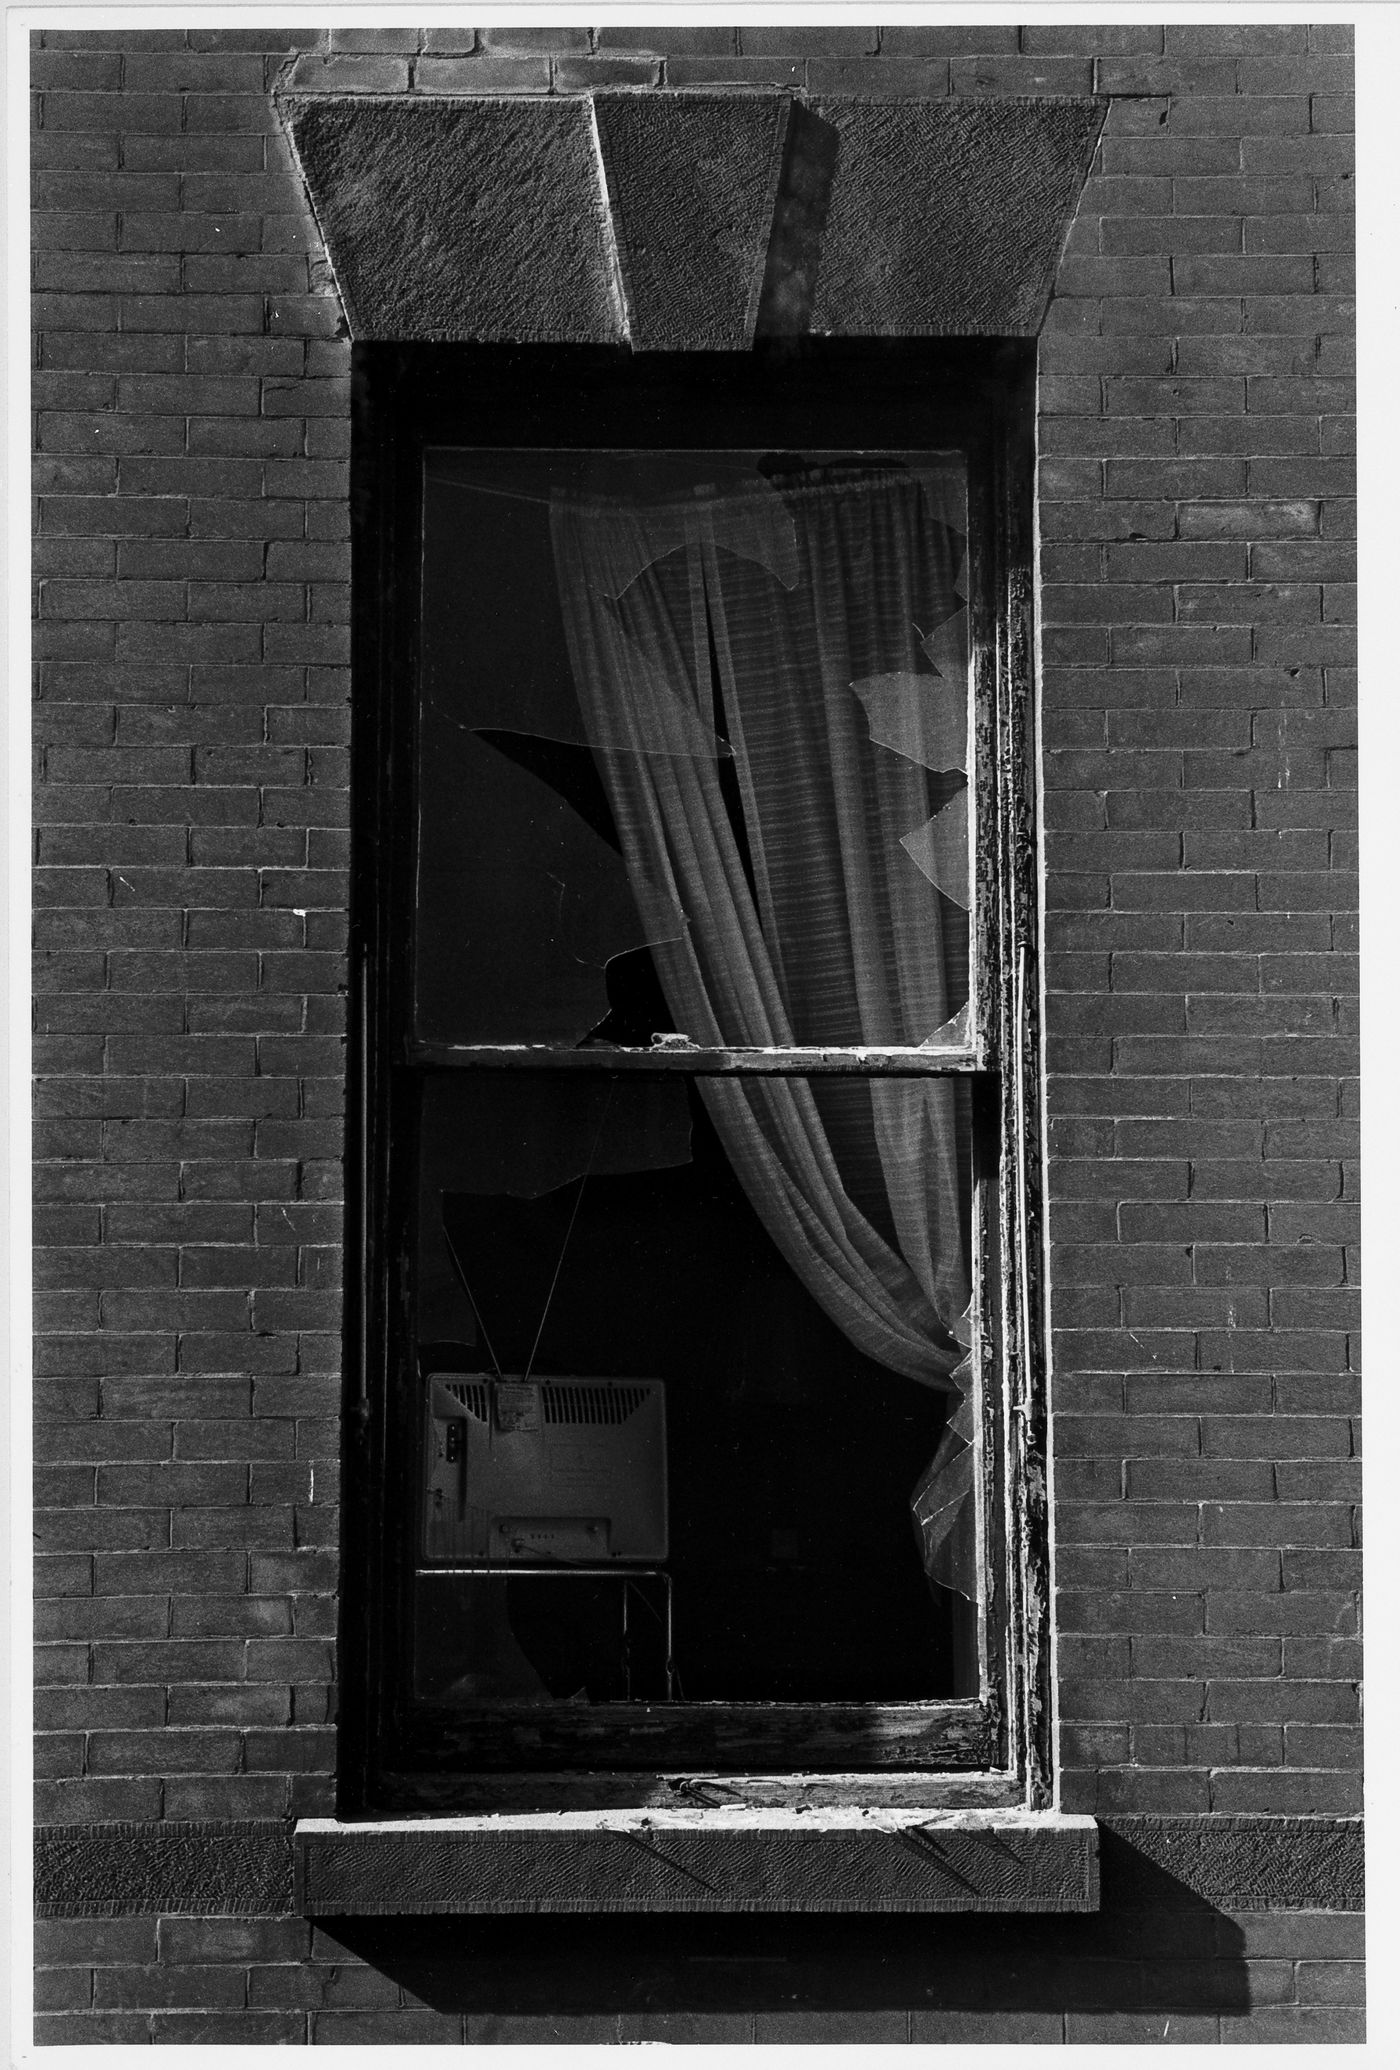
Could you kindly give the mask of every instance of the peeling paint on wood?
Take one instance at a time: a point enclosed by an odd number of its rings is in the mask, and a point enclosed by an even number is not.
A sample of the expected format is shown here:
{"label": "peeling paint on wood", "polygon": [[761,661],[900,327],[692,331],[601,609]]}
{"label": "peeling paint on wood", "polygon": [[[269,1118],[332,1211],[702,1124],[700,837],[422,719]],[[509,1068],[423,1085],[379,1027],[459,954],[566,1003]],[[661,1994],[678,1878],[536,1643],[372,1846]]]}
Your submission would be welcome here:
{"label": "peeling paint on wood", "polygon": [[1019,1802],[1016,1786],[999,1773],[937,1774],[894,1771],[744,1775],[703,1772],[682,1775],[635,1772],[589,1772],[574,1769],[552,1773],[452,1774],[396,1774],[386,1779],[394,1802],[404,1810],[470,1813],[669,1807],[681,1804],[702,1808],[733,1806],[778,1810],[829,1808],[925,1806],[934,1793],[943,1808],[1014,1808]]}
{"label": "peeling paint on wood", "polygon": [[730,1048],[701,1046],[673,1038],[649,1048],[553,1048],[546,1045],[462,1045],[414,1042],[404,1060],[415,1065],[456,1068],[614,1070],[632,1072],[683,1071],[689,1074],[810,1075],[847,1072],[867,1076],[913,1076],[976,1072],[982,1064],[972,1047],[846,1048]]}
{"label": "peeling paint on wood", "polygon": [[408,1743],[413,1766],[495,1770],[562,1769],[570,1764],[654,1770],[662,1763],[721,1774],[728,1770],[867,1771],[881,1768],[984,1771],[996,1763],[996,1733],[992,1713],[978,1703],[813,1706],[783,1703],[559,1706],[503,1705],[472,1712],[422,1707]]}

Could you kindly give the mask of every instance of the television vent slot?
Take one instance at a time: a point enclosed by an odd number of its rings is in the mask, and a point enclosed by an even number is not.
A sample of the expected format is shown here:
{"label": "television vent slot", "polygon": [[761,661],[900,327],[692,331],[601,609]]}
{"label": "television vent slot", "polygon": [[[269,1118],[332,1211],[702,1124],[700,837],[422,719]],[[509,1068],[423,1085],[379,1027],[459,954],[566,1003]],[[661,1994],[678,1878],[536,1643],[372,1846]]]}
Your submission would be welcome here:
{"label": "television vent slot", "polygon": [[619,1425],[627,1421],[649,1398],[652,1389],[645,1386],[597,1387],[578,1384],[562,1386],[543,1386],[544,1423],[556,1425]]}
{"label": "television vent slot", "polygon": [[438,1382],[446,1393],[462,1405],[470,1416],[484,1423],[489,1421],[489,1409],[487,1384],[480,1380],[464,1380],[442,1379]]}

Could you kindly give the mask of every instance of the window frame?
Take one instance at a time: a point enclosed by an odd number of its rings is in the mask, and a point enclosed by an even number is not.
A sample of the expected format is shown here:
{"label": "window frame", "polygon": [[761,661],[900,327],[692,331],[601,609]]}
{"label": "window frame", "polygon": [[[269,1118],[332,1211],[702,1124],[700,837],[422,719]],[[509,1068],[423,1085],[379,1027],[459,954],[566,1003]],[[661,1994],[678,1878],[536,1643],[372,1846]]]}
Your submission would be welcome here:
{"label": "window frame", "polygon": [[[1023,1804],[1035,1810],[1050,1802],[1048,1586],[1040,1193],[1040,1100],[1032,639],[1031,505],[1034,347],[1022,341],[792,343],[742,355],[632,355],[612,347],[356,346],[352,392],[353,806],[346,1396],[340,1807],[351,1815],[676,1800],[677,1787],[719,1788],[721,1801],[779,1805],[827,1789],[831,1802]],[[651,1767],[500,1766],[475,1770],[426,1762],[404,1715],[389,1630],[402,1613],[411,1486],[392,1410],[390,1376],[403,1353],[408,1256],[390,1219],[404,1073],[449,1062],[538,1069],[540,1057],[404,1042],[415,805],[412,787],[424,446],[693,446],[701,450],[781,443],[926,451],[943,442],[969,451],[969,535],[976,524],[985,573],[970,601],[977,775],[976,1057],[922,1068],[974,1070],[997,1169],[974,1192],[981,1258],[984,1553],[981,1696],[878,1708],[885,1737],[876,1762],[851,1756],[855,1706],[694,1705],[679,1710],[765,1713],[746,1774],[715,1773],[700,1737],[670,1728]],[[621,1068],[745,1070],[743,1053],[689,1051],[641,1058]],[[775,409],[783,424],[824,402],[831,413],[802,440],[771,436]],[[792,1050],[768,1070],[879,1069]],[[616,1051],[563,1068],[618,1070]],[[691,437],[664,420],[686,398]],[[658,436],[638,438],[635,417],[658,421]]]}

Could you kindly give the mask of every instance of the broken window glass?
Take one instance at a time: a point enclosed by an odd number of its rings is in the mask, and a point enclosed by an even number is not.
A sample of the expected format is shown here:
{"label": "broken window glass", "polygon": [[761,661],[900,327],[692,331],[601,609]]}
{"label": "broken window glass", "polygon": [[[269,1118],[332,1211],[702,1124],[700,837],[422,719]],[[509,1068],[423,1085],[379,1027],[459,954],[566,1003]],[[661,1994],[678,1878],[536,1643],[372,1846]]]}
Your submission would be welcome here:
{"label": "broken window glass", "polygon": [[416,984],[419,1035],[458,1042],[583,1042],[608,1018],[607,963],[650,947],[677,1029],[709,1045],[927,1045],[969,1002],[970,819],[965,490],[961,462],[663,454],[534,456],[522,477],[518,455],[429,456],[424,568],[424,693],[419,755],[422,918]]}
{"label": "broken window glass", "polygon": [[[686,509],[687,542],[623,582],[637,560],[634,520],[611,504],[558,495],[551,510],[555,560],[573,673],[630,869],[679,904],[690,926],[656,957],[677,1024],[699,1041],[723,1044],[924,1044],[968,999],[969,848],[966,611],[959,592],[966,541],[946,519],[961,475],[847,464],[775,475],[797,531],[799,580],[787,585],[758,559],[726,546],[727,529]],[[672,756],[618,752],[609,744],[656,721],[650,684],[671,684],[673,705],[732,746],[737,803],[707,760],[686,753],[678,732]],[[731,496],[725,523],[755,497]],[[660,939],[666,912],[643,916]],[[925,714],[907,686],[917,680]]]}

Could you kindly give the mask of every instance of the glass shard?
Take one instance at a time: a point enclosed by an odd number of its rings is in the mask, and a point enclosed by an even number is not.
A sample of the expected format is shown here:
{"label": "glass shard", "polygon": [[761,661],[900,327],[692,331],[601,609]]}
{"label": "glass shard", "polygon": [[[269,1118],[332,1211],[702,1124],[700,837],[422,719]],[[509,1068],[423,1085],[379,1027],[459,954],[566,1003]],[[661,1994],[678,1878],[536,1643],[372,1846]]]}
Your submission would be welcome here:
{"label": "glass shard", "polygon": [[968,616],[965,607],[936,625],[919,641],[922,650],[940,676],[960,693],[964,709],[966,705],[968,662]]}
{"label": "glass shard", "polygon": [[967,500],[966,481],[961,458],[949,455],[943,465],[912,465],[909,472],[918,485],[930,520],[945,530],[961,545],[967,533]]}
{"label": "glass shard", "polygon": [[966,1358],[954,1373],[965,1389],[947,1421],[936,1453],[912,1493],[910,1506],[926,1575],[932,1582],[974,1602],[977,1596],[975,1465],[977,1457],[977,1415],[972,1361]]}
{"label": "glass shard", "polygon": [[903,672],[855,681],[851,688],[866,710],[871,740],[932,771],[966,771],[968,760],[967,714],[965,686],[936,675]]}
{"label": "glass shard", "polygon": [[949,1439],[940,1449],[911,1497],[911,1508],[926,1573],[931,1581],[969,1600],[977,1600],[975,1533],[974,1451]]}
{"label": "glass shard", "polygon": [[956,1015],[936,1029],[920,1046],[924,1048],[967,1047],[972,1040],[971,1019],[971,1002],[966,1000]]}
{"label": "glass shard", "polygon": [[901,837],[901,845],[926,878],[954,903],[967,910],[970,905],[970,868],[967,793],[963,788],[922,827]]}

